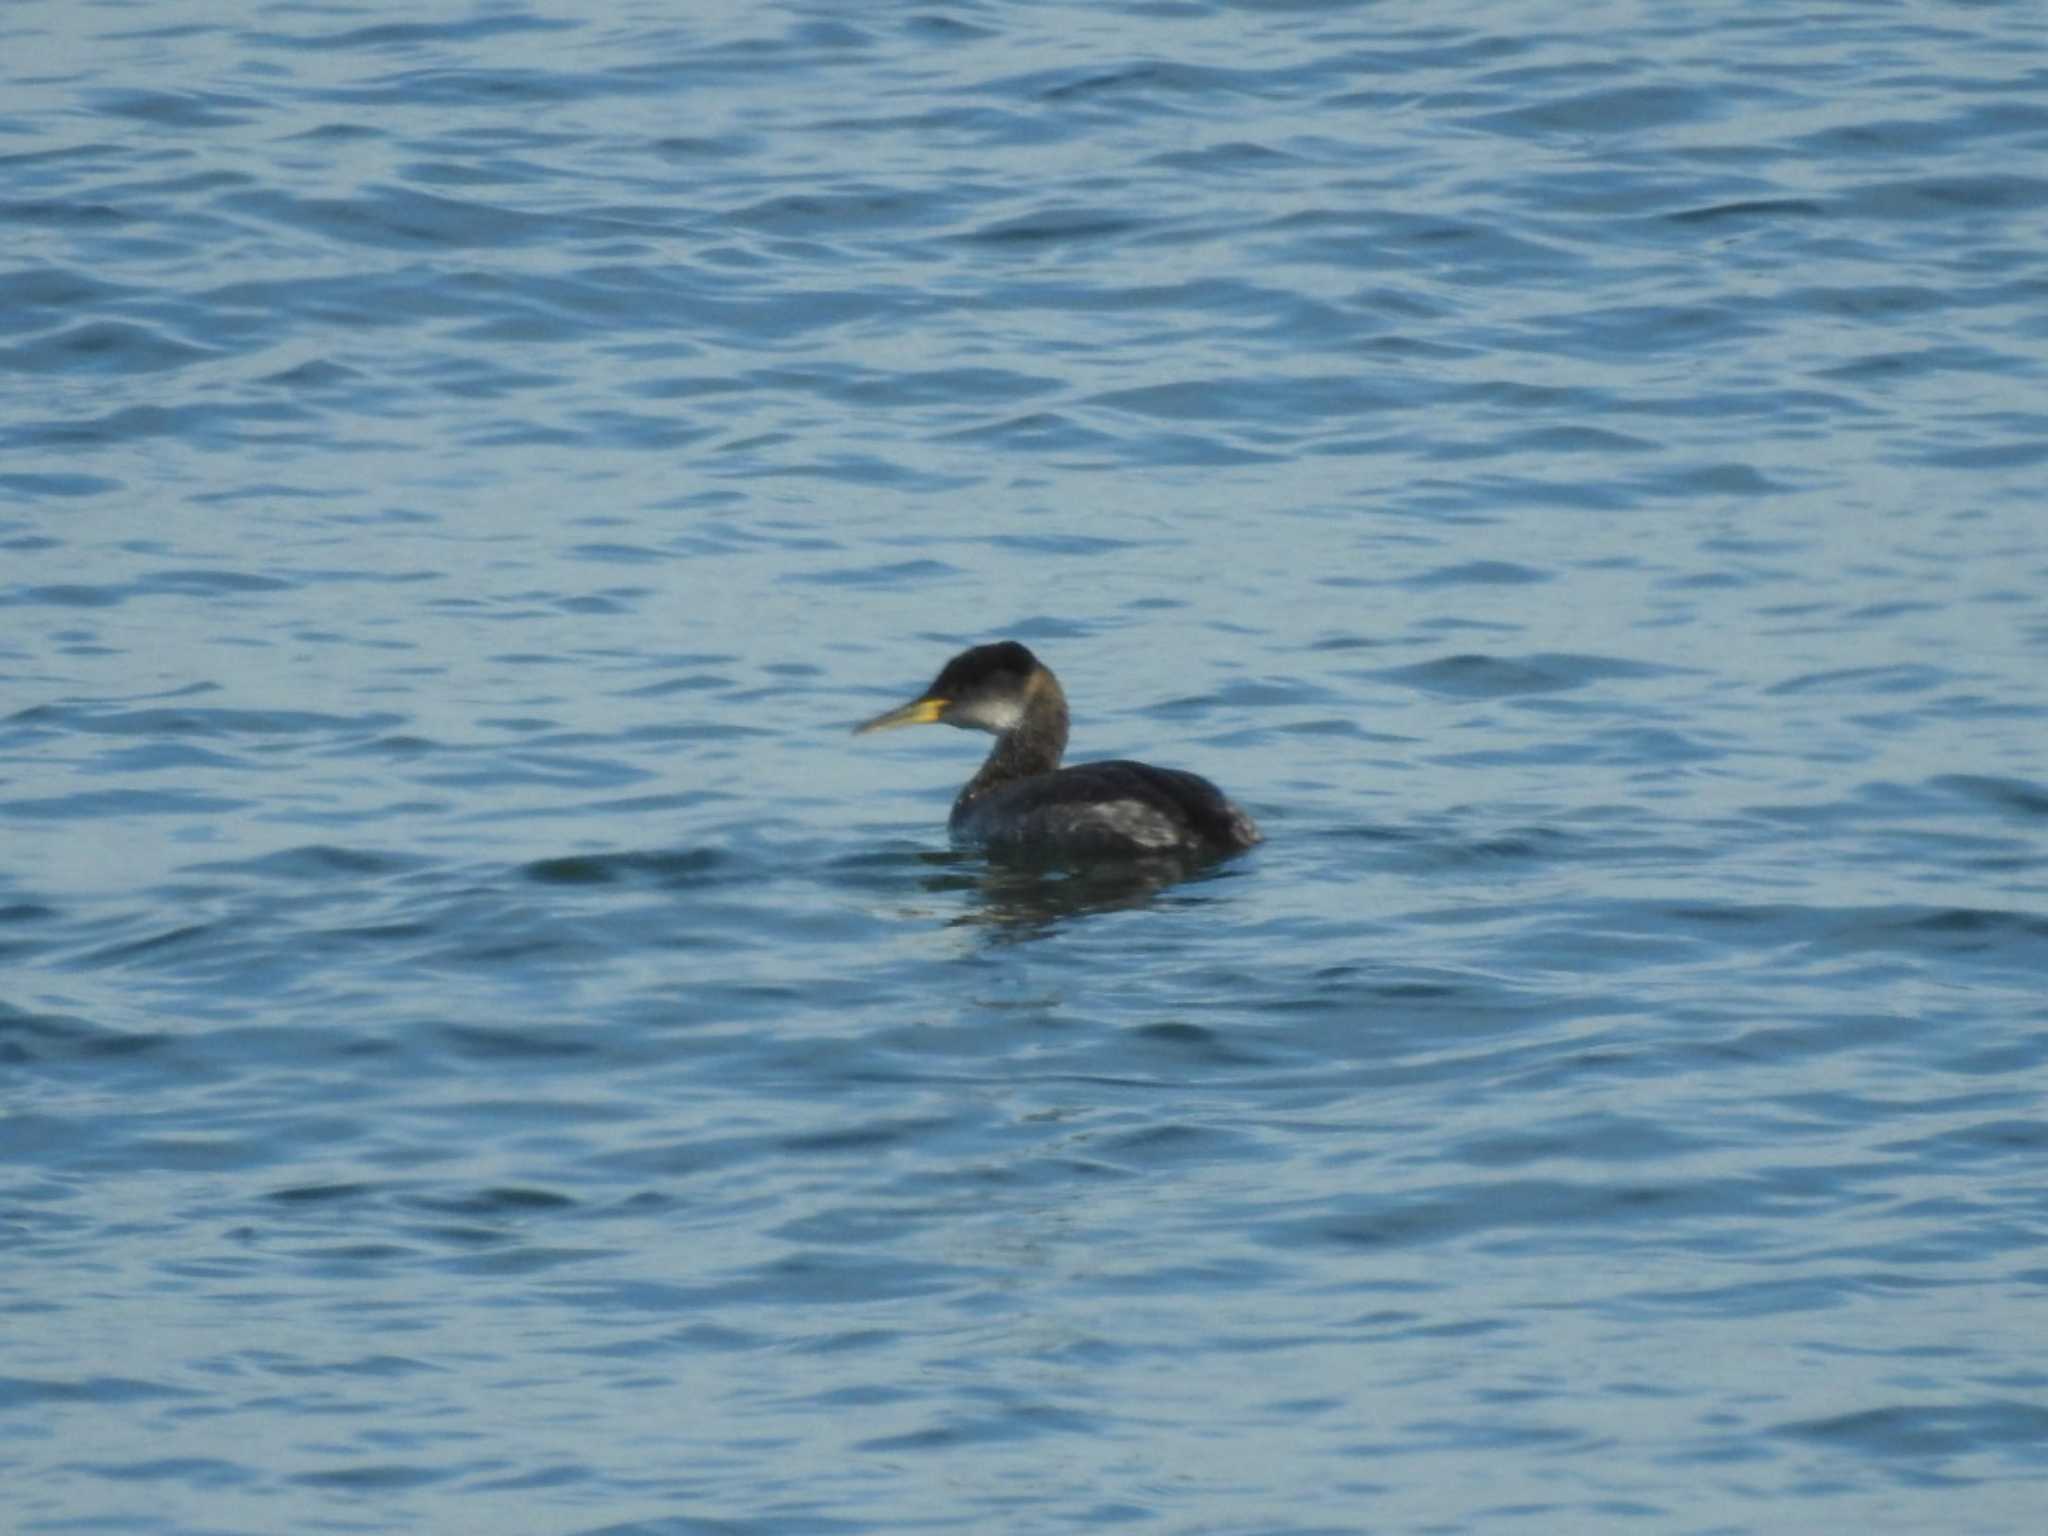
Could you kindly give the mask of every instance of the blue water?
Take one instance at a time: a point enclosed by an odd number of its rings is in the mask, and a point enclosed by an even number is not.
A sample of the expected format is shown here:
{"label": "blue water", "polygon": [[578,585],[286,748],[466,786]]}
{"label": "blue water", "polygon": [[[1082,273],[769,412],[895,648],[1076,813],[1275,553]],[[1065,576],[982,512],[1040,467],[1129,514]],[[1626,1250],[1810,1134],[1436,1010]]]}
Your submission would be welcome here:
{"label": "blue water", "polygon": [[[8,1532],[1168,1532],[2037,1532],[2048,1497],[2048,17],[2028,6],[1004,5],[10,4],[0,23],[0,1516]],[[848,737],[971,641],[1027,641],[1065,681],[1079,756],[1141,756],[1208,774],[1261,819],[1263,848],[1181,882],[1001,870],[945,845],[945,811],[983,739],[943,730]]]}

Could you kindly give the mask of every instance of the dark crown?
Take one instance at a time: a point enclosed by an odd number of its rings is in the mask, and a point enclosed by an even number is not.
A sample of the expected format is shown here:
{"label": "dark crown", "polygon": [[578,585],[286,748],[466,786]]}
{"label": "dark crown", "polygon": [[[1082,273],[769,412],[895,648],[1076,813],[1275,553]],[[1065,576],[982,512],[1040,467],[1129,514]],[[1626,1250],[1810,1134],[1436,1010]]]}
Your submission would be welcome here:
{"label": "dark crown", "polygon": [[1033,653],[1019,642],[1006,641],[975,647],[961,653],[948,662],[927,691],[927,696],[954,699],[996,689],[1020,690],[1039,665]]}

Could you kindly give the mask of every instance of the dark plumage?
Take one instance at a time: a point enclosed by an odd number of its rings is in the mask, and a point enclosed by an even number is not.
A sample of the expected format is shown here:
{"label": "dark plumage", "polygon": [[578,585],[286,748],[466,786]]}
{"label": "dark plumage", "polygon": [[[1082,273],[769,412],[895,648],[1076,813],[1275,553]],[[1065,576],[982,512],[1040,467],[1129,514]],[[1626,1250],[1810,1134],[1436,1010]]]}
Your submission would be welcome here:
{"label": "dark plumage", "polygon": [[1231,854],[1260,841],[1257,825],[1208,780],[1188,772],[1121,760],[1060,767],[1068,736],[1069,712],[1060,683],[1024,645],[1011,641],[972,648],[951,659],[921,696],[856,728],[858,733],[926,722],[990,731],[998,738],[987,759],[954,802],[949,824],[955,838],[1010,852],[1070,857]]}

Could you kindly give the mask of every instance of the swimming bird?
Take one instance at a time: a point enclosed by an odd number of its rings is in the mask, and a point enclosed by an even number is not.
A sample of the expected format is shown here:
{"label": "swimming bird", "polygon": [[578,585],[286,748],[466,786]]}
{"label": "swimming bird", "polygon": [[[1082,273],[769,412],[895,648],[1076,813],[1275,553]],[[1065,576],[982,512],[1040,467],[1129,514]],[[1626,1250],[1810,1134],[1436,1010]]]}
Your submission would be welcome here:
{"label": "swimming bird", "polygon": [[955,840],[1014,854],[1063,858],[1229,855],[1262,840],[1254,821],[1204,777],[1123,759],[1060,767],[1069,732],[1069,710],[1063,690],[1054,675],[1021,643],[1006,641],[973,647],[952,658],[918,698],[854,727],[856,734],[933,722],[992,732],[997,739],[984,764],[956,797],[948,823]]}

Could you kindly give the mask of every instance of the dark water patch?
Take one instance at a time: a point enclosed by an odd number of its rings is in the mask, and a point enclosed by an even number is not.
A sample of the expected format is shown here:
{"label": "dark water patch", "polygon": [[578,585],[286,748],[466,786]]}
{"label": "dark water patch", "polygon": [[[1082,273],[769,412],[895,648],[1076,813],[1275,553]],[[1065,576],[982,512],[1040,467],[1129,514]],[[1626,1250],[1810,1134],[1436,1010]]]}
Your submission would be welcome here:
{"label": "dark water patch", "polygon": [[[2007,964],[2029,972],[2048,969],[2048,911],[1904,906],[1841,908],[1816,905],[1677,903],[1611,914],[1607,923],[1622,927],[1692,931],[1718,948],[1729,942],[1712,938],[1718,932],[1739,928],[1751,935],[1750,943],[1780,950],[1793,948],[1819,958],[1871,953],[1893,954],[1949,964],[1962,957]],[[1827,1014],[1822,1028],[1837,1031],[1858,1024],[1856,1019]],[[1876,1015],[1864,1020],[1871,1029],[1889,1029],[1888,1016]]]}
{"label": "dark water patch", "polygon": [[261,879],[319,883],[373,879],[412,872],[427,867],[429,861],[420,856],[322,844],[308,844],[249,859],[199,863],[188,866],[188,873],[251,876]]}
{"label": "dark water patch", "polygon": [[852,891],[905,893],[917,887],[920,878],[957,870],[970,885],[981,861],[968,850],[934,850],[913,841],[892,846],[869,849],[858,853],[833,856],[824,866],[824,876],[830,884]]}
{"label": "dark water patch", "polygon": [[[1787,307],[1804,312],[1821,311],[1894,329],[1926,315],[1944,312],[1955,303],[1954,295],[1916,285],[1890,285],[1881,287],[1843,289],[1816,287],[1799,288],[1783,295],[1782,301]],[[1959,347],[1954,349],[1959,355],[1972,349]],[[1996,355],[1986,351],[1979,354],[1988,359]]]}
{"label": "dark water patch", "polygon": [[1010,110],[984,104],[962,106],[948,105],[906,113],[886,113],[834,118],[820,125],[831,130],[887,138],[907,134],[928,145],[948,143],[988,147],[1017,147],[1030,144],[1054,142],[1065,136],[1061,128],[1035,113]]}
{"label": "dark water patch", "polygon": [[579,227],[593,234],[600,228],[566,216],[533,213],[475,198],[459,199],[398,187],[383,187],[351,198],[307,198],[274,189],[253,189],[223,198],[223,205],[239,214],[353,245],[402,252],[487,248],[497,250],[560,240]]}
{"label": "dark water patch", "polygon": [[672,557],[668,552],[635,545],[609,543],[590,543],[576,546],[567,552],[573,558],[604,564],[643,565],[658,563]]}
{"label": "dark water patch", "polygon": [[[1058,390],[1061,382],[1055,377],[1026,375],[991,368],[957,368],[902,371],[882,375],[865,370],[815,376],[804,383],[807,390],[855,406],[881,408],[940,406],[982,407],[1014,401]],[[763,386],[787,387],[773,375],[756,376]]]}
{"label": "dark water patch", "polygon": [[1634,1291],[1614,1310],[1659,1319],[1704,1317],[1733,1321],[1806,1314],[1823,1314],[1868,1301],[1883,1291],[1859,1277],[1844,1275],[1777,1277],[1730,1285],[1711,1285],[1682,1288],[1646,1288]]}
{"label": "dark water patch", "polygon": [[1043,279],[1021,280],[1012,287],[1010,302],[1017,309],[1101,316],[1155,313],[1167,318],[1214,313],[1261,321],[1286,312],[1289,298],[1285,291],[1233,276],[1192,278],[1171,282],[1126,284],[1104,287]]}
{"label": "dark water patch", "polygon": [[1937,605],[1914,599],[1903,599],[1868,605],[1852,610],[1843,617],[1851,623],[1869,623],[1933,612]]}
{"label": "dark water patch", "polygon": [[1219,176],[1256,175],[1305,163],[1301,157],[1254,142],[1236,141],[1206,145],[1200,149],[1171,151],[1155,156],[1149,163],[1170,171]]}
{"label": "dark water patch", "polygon": [[1054,247],[1085,248],[1122,239],[1152,227],[1148,220],[1086,207],[1051,207],[1018,217],[1009,217],[985,224],[958,238],[967,245],[1030,250]]}
{"label": "dark water patch", "polygon": [[1169,699],[1145,707],[1138,713],[1148,717],[1164,719],[1200,718],[1225,710],[1242,710],[1329,705],[1340,697],[1335,690],[1299,681],[1251,679],[1239,679],[1228,682],[1210,694]]}
{"label": "dark water patch", "polygon": [[165,1045],[166,1037],[157,1033],[115,1029],[70,1016],[30,1012],[0,1002],[0,1061],[15,1065],[138,1056],[153,1052]]}
{"label": "dark water patch", "polygon": [[1558,828],[1528,827],[1474,837],[1459,835],[1427,835],[1405,848],[1423,867],[1444,870],[1467,867],[1497,866],[1518,863],[1547,863],[1576,856],[1585,857],[1592,851],[1587,841]]}
{"label": "dark water patch", "polygon": [[43,227],[74,234],[103,234],[111,230],[130,226],[140,221],[140,215],[125,213],[103,202],[80,202],[57,199],[0,199],[0,223],[18,224],[24,227]]}
{"label": "dark water patch", "polygon": [[304,943],[310,948],[326,955],[363,946],[382,947],[433,938],[439,931],[432,923],[424,921],[391,921],[337,926],[318,930],[308,935]]}
{"label": "dark water patch", "polygon": [[712,849],[694,849],[655,853],[632,852],[597,855],[569,855],[536,860],[519,871],[527,880],[546,885],[577,886],[646,886],[664,889],[689,889],[714,884],[730,876],[733,861],[727,853]]}
{"label": "dark water patch", "polygon": [[1148,432],[1137,438],[1129,438],[1116,458],[1129,457],[1161,469],[1176,467],[1222,469],[1279,463],[1284,457],[1281,452],[1266,453],[1197,432]]}
{"label": "dark water patch", "polygon": [[1727,116],[1736,101],[1770,95],[1760,87],[1708,91],[1692,86],[1669,83],[1653,85],[1621,85],[1557,97],[1529,106],[1469,115],[1461,120],[1467,126],[1519,138],[1563,135],[1593,137],[1640,133]]}
{"label": "dark water patch", "polygon": [[2013,1163],[2021,1167],[2038,1166],[2043,1155],[2048,1153],[2048,1122],[2003,1120],[1992,1120],[1900,1143],[1897,1149],[1935,1158],[1944,1163],[1957,1160],[1976,1165]]}
{"label": "dark water patch", "polygon": [[[628,741],[656,741],[669,745],[683,741],[698,743],[705,741],[752,741],[777,734],[763,725],[722,725],[713,721],[673,721],[667,725],[638,725],[623,734]],[[644,797],[637,804],[652,807],[660,797]],[[612,801],[612,805],[627,805],[627,801]],[[667,799],[674,806],[674,799]]]}
{"label": "dark water patch", "polygon": [[1653,1164],[1691,1155],[1725,1142],[1730,1138],[1688,1133],[1646,1118],[1611,1113],[1576,1115],[1555,1123],[1508,1133],[1484,1132],[1450,1144],[1446,1155],[1479,1168],[1518,1168],[1544,1163]]}
{"label": "dark water patch", "polygon": [[[730,471],[737,476],[782,479],[814,479],[865,488],[890,488],[905,494],[937,495],[944,492],[965,490],[975,482],[972,475],[920,473],[903,460],[884,459],[868,453],[849,452],[800,463],[758,464]],[[765,442],[728,444],[720,451],[737,452],[748,448],[768,446]]]}
{"label": "dark water patch", "polygon": [[139,1379],[114,1376],[96,1375],[70,1380],[0,1375],[0,1412],[19,1411],[74,1405],[109,1407],[140,1402],[188,1400],[198,1395],[192,1391]]}
{"label": "dark water patch", "polygon": [[1729,748],[1712,744],[1695,736],[1662,727],[1645,726],[1602,730],[1591,739],[1589,759],[1596,762],[1637,764],[1673,768],[1722,760],[1730,755]]}
{"label": "dark water patch", "polygon": [[1477,561],[1455,566],[1441,567],[1404,580],[1399,584],[1419,590],[1463,586],[1499,586],[1539,584],[1554,579],[1553,574],[1526,566],[1504,561]]}
{"label": "dark water patch", "polygon": [[1906,350],[1887,348],[1857,356],[1828,368],[1815,370],[1813,377],[1886,385],[1948,374],[1968,374],[2002,376],[2010,372],[2010,359],[1987,348],[1950,344],[1934,344]]}
{"label": "dark water patch", "polygon": [[847,1354],[860,1354],[887,1350],[901,1340],[901,1333],[892,1329],[869,1327],[850,1327],[830,1330],[803,1341],[798,1346],[800,1353],[825,1356]]}
{"label": "dark water patch", "polygon": [[620,695],[624,698],[675,698],[680,694],[724,694],[732,691],[740,685],[720,672],[699,672],[687,678],[665,678],[660,682],[650,682],[639,688],[628,688]]}
{"label": "dark water patch", "polygon": [[1258,1155],[1252,1139],[1218,1127],[1176,1122],[1162,1122],[1101,1139],[1096,1146],[1100,1156],[1130,1167],[1154,1169],[1178,1167],[1225,1161],[1238,1162]]}
{"label": "dark water patch", "polygon": [[[526,144],[553,145],[562,137],[528,116],[545,108],[575,108],[597,97],[646,95],[673,88],[671,81],[653,82],[626,68],[611,71],[601,78],[558,69],[528,68],[510,65],[494,68],[421,68],[378,75],[366,83],[303,88],[299,96],[306,102],[359,109],[367,115],[391,114],[402,119],[441,108],[454,116],[479,109],[504,114],[491,131],[492,147],[504,149]],[[470,131],[452,125],[445,133],[427,141],[435,145],[468,144]]]}
{"label": "dark water patch", "polygon": [[79,584],[52,584],[0,590],[0,606],[96,608],[117,606],[132,594],[132,588],[125,586],[95,586]]}
{"label": "dark water patch", "polygon": [[1950,176],[1873,182],[1847,188],[1838,194],[1838,206],[1845,217],[1880,222],[1915,222],[1977,214],[2011,214],[2036,212],[2048,205],[2048,178],[2007,173],[1989,173],[1973,176]]}
{"label": "dark water patch", "polygon": [[1305,375],[1182,381],[1114,391],[1089,397],[1090,405],[1164,421],[1194,421],[1272,423],[1295,429],[1330,420],[1346,421],[1388,410],[1407,401],[1399,392],[1351,374],[1325,376]]}
{"label": "dark water patch", "polygon": [[266,1198],[279,1204],[291,1206],[323,1206],[352,1203],[376,1197],[384,1191],[382,1186],[360,1181],[291,1186],[268,1191]]}
{"label": "dark water patch", "polygon": [[290,404],[212,400],[175,406],[144,405],[126,406],[91,417],[22,419],[0,429],[0,444],[25,451],[112,449],[143,442],[174,439],[188,445],[245,450],[253,443],[315,445],[314,417],[304,409]]}
{"label": "dark water patch", "polygon": [[1049,1434],[1091,1436],[1100,1433],[1099,1420],[1093,1415],[1042,1404],[1020,1403],[999,1414],[960,1415],[920,1431],[875,1437],[853,1442],[856,1450],[890,1455],[921,1452],[948,1453],[967,1447],[1030,1440]]}
{"label": "dark water patch", "polygon": [[118,1463],[83,1461],[70,1464],[76,1469],[116,1483],[166,1483],[177,1487],[210,1490],[245,1488],[263,1481],[262,1474],[231,1462],[205,1457],[163,1457],[139,1461]]}
{"label": "dark water patch", "polygon": [[[26,266],[0,274],[0,334],[40,328],[58,320],[113,307],[137,289],[129,285],[111,283],[68,266]],[[0,165],[19,164],[21,157],[0,157]]]}
{"label": "dark water patch", "polygon": [[1113,100],[1121,110],[1154,97],[1186,96],[1203,99],[1240,92],[1258,93],[1281,88],[1300,77],[1295,71],[1205,66],[1158,58],[1147,58],[1111,67],[1093,64],[1016,76],[990,82],[990,89],[1000,94],[1021,96],[1067,105]]}
{"label": "dark water patch", "polygon": [[1270,1064],[1271,1058],[1213,1028],[1183,1021],[1164,1021],[1135,1027],[1128,1031],[1129,1036],[1149,1051],[1207,1066],[1224,1067],[1252,1067]]}
{"label": "dark water patch", "polygon": [[[23,499],[36,500],[52,497],[72,499],[111,493],[122,489],[122,482],[101,476],[78,473],[0,473],[0,491]],[[44,547],[57,547],[53,543]]]}
{"label": "dark water patch", "polygon": [[1773,1198],[1761,1190],[1736,1188],[1714,1180],[1609,1182],[1522,1178],[1449,1186],[1427,1193],[1338,1200],[1348,1210],[1305,1218],[1282,1218],[1254,1224],[1258,1240],[1279,1247],[1332,1244],[1357,1250],[1425,1248],[1494,1233],[1496,1245],[1540,1242],[1551,1251],[1595,1251],[1606,1246],[1604,1232],[1624,1223],[1640,1235],[1639,1223],[1700,1225],[1738,1214],[1751,1219],[1771,1214],[1796,1215],[1804,1203]]}
{"label": "dark water patch", "polygon": [[177,342],[149,327],[126,322],[88,321],[17,347],[0,350],[0,370],[32,374],[94,373],[123,375],[180,368],[221,356],[218,351]]}
{"label": "dark water patch", "polygon": [[1763,325],[1732,306],[1694,303],[1621,306],[1549,317],[1528,322],[1528,349],[1539,353],[1563,355],[1591,362],[1627,357],[1694,356],[1760,339],[1766,333]]}
{"label": "dark water patch", "polygon": [[1758,198],[1732,201],[1667,213],[1660,216],[1676,224],[1691,225],[1740,221],[1769,222],[1782,219],[1820,217],[1828,211],[1823,203],[1805,198]]}
{"label": "dark water patch", "polygon": [[662,158],[688,163],[741,158],[755,152],[759,146],[755,137],[739,133],[728,133],[717,135],[672,135],[655,140],[649,147],[650,152]]}
{"label": "dark water patch", "polygon": [[1978,775],[1952,774],[1938,776],[1928,781],[1929,788],[1959,797],[2002,813],[2026,819],[2048,818],[2048,786],[2020,779]]}
{"label": "dark water patch", "polygon": [[306,362],[264,377],[262,382],[284,388],[306,390],[335,390],[362,383],[368,377],[359,370],[325,359],[311,359]]}
{"label": "dark water patch", "polygon": [[870,1120],[860,1124],[843,1126],[783,1138],[780,1143],[783,1149],[799,1153],[832,1155],[863,1154],[899,1146],[911,1145],[952,1129],[952,1123],[949,1119],[919,1118]]}
{"label": "dark water patch", "polygon": [[443,1214],[484,1218],[517,1217],[575,1210],[581,1202],[558,1191],[522,1186],[500,1186],[458,1195],[420,1195],[412,1197],[408,1203],[418,1209]]}
{"label": "dark water patch", "polygon": [[1755,497],[1785,494],[1794,489],[1793,482],[1768,476],[1746,464],[1718,463],[1681,467],[1665,473],[1639,477],[1638,482],[1645,495],[1689,501],[1710,497]]}
{"label": "dark water patch", "polygon": [[1368,731],[1353,720],[1340,717],[1297,721],[1266,728],[1288,736],[1309,736],[1348,737],[1363,742],[1395,744],[1408,739],[1381,732]]}
{"label": "dark water patch", "polygon": [[8,718],[4,723],[30,725],[76,733],[121,737],[224,738],[291,736],[322,737],[355,735],[387,730],[400,723],[403,717],[385,713],[343,716],[288,709],[252,710],[195,706],[131,708],[99,704],[33,706]]}
{"label": "dark water patch", "polygon": [[489,761],[473,768],[451,768],[417,772],[412,782],[444,789],[478,790],[523,785],[608,790],[657,778],[656,769],[631,766],[621,761],[551,752],[519,750],[492,755]]}
{"label": "dark water patch", "polygon": [[[996,534],[981,541],[992,547],[1028,555],[1105,556],[1145,547],[1143,541],[1066,533]],[[1039,619],[1023,626],[1012,625],[1012,632],[1025,634],[1034,639],[1061,638],[1081,638],[1082,632],[1073,626],[1046,619]]]}
{"label": "dark water patch", "polygon": [[1938,467],[1977,470],[2026,468],[2048,461],[2048,445],[2030,436],[2024,440],[1945,447],[1921,451],[1913,455],[1916,461]]}
{"label": "dark water patch", "polygon": [[373,1380],[403,1380],[422,1375],[438,1374],[438,1368],[427,1362],[406,1356],[382,1353],[327,1361],[311,1362],[299,1357],[268,1350],[248,1350],[240,1357],[260,1366],[265,1372],[285,1378],[300,1379],[328,1376],[363,1378]]}
{"label": "dark water patch", "polygon": [[807,1512],[781,1513],[760,1519],[672,1516],[585,1528],[573,1532],[571,1536],[854,1536],[873,1527],[871,1521],[842,1519]]}
{"label": "dark water patch", "polygon": [[1782,1423],[1772,1431],[1779,1436],[1840,1449],[1873,1459],[1891,1470],[1894,1477],[1912,1478],[1918,1465],[1968,1457],[2005,1456],[2033,1464],[2048,1464],[2048,1408],[2015,1399],[1962,1403],[1899,1405],[1825,1418]]}
{"label": "dark water patch", "polygon": [[1849,694],[1919,694],[1957,681],[1956,673],[1928,664],[1903,663],[1894,665],[1857,667],[1809,673],[1774,683],[1765,689],[1766,694],[1776,696],[1816,693],[1828,695]]}
{"label": "dark water patch", "polygon": [[1344,269],[1358,269],[1362,251],[1374,253],[1371,270],[1419,271],[1468,279],[1490,270],[1514,269],[1527,281],[1541,274],[1562,276],[1585,270],[1586,262],[1562,243],[1515,231],[1506,223],[1395,211],[1364,213],[1318,209],[1285,215],[1273,221],[1273,233],[1287,236],[1280,254],[1302,263]]}
{"label": "dark water patch", "polygon": [[466,1480],[464,1485],[480,1493],[504,1492],[524,1493],[572,1487],[590,1484],[598,1476],[593,1468],[583,1464],[552,1464],[508,1476],[482,1477]]}
{"label": "dark water patch", "polygon": [[1660,446],[1650,439],[1601,428],[1578,425],[1562,425],[1529,429],[1506,434],[1489,446],[1468,449],[1476,456],[1490,454],[1502,457],[1526,455],[1603,455],[1655,453]]}
{"label": "dark water patch", "polygon": [[1088,451],[1102,452],[1111,448],[1120,440],[1111,434],[1083,426],[1069,416],[1052,412],[1032,412],[1023,415],[961,429],[944,435],[947,442],[987,442],[1040,453],[1055,451],[1072,454]]}
{"label": "dark water patch", "polygon": [[599,1316],[644,1313],[695,1318],[727,1305],[762,1309],[873,1305],[941,1294],[955,1290],[973,1271],[929,1262],[808,1249],[728,1272],[697,1286],[648,1282],[565,1283],[566,1293]]}
{"label": "dark water patch", "polygon": [[1368,674],[1421,692],[1468,698],[1499,698],[1570,691],[1595,682],[1646,679],[1670,675],[1669,668],[1608,657],[1565,654],[1538,654],[1516,659],[1479,654],[1466,654]]}
{"label": "dark water patch", "polygon": [[444,744],[428,738],[407,734],[398,734],[363,738],[323,746],[323,751],[335,756],[364,756],[400,761],[416,760],[447,749]]}
{"label": "dark water patch", "polygon": [[733,225],[787,237],[821,236],[843,239],[906,227],[923,228],[938,220],[958,218],[970,200],[958,196],[939,198],[928,189],[867,188],[832,196],[783,194],[728,212],[724,217]]}
{"label": "dark water patch", "polygon": [[960,575],[957,567],[929,558],[860,567],[844,567],[832,570],[808,572],[792,576],[787,579],[817,585],[839,587],[892,588],[909,583],[932,581]]}
{"label": "dark water patch", "polygon": [[303,32],[251,31],[243,34],[243,41],[251,47],[326,53],[348,50],[404,54],[429,53],[453,44],[482,44],[499,37],[574,31],[583,26],[581,22],[513,13],[488,13],[448,22],[388,22],[330,31],[308,30]]}
{"label": "dark water patch", "polygon": [[1989,698],[1979,692],[1957,692],[1919,703],[1909,709],[1868,711],[1845,717],[1860,729],[1883,732],[1914,728],[1937,722],[2048,721],[2048,706],[2017,697],[2005,699]]}
{"label": "dark water patch", "polygon": [[199,130],[239,126],[250,122],[263,112],[265,104],[253,98],[212,92],[131,89],[90,91],[85,98],[98,112],[147,124],[155,128]]}
{"label": "dark water patch", "polygon": [[131,962],[155,958],[165,950],[190,948],[207,939],[218,936],[221,931],[218,925],[210,923],[193,923],[167,929],[144,938],[106,946],[80,955],[74,963],[78,968],[89,969],[125,965]]}
{"label": "dark water patch", "polygon": [[2001,115],[1998,108],[1981,106],[1958,112],[1939,124],[1920,117],[1873,116],[1850,123],[1826,127],[1790,141],[1794,147],[1829,158],[1840,158],[1852,164],[1865,159],[1905,159],[1918,162],[1927,154],[1930,143],[1957,144],[1972,136],[1958,130],[1978,113],[1991,113],[1996,121]]}
{"label": "dark water patch", "polygon": [[[2048,914],[1971,908],[1946,908],[1915,912],[1910,909],[1897,915],[1876,915],[1841,932],[1840,937],[1848,941],[1863,933],[1925,936],[1932,942],[1964,948],[1985,947],[2002,938],[2048,942]],[[2042,964],[2048,965],[2048,947],[2037,956]]]}
{"label": "dark water patch", "polygon": [[0,816],[33,821],[85,821],[114,820],[127,817],[179,817],[228,814],[248,809],[250,801],[192,791],[125,789],[86,791],[61,796],[0,800]]}
{"label": "dark water patch", "polygon": [[[504,1061],[518,1064],[572,1060],[595,1056],[605,1048],[592,1033],[569,1026],[536,1026],[522,1029],[472,1025],[442,1024],[435,1027],[434,1032],[455,1056],[482,1062]],[[518,953],[516,946],[503,952],[508,959]]]}
{"label": "dark water patch", "polygon": [[229,570],[167,570],[148,573],[134,585],[137,592],[163,592],[205,596],[290,591],[298,584],[294,580]]}
{"label": "dark water patch", "polygon": [[397,1463],[371,1463],[351,1467],[286,1474],[284,1481],[298,1486],[360,1494],[389,1494],[426,1487],[453,1479],[460,1475],[456,1470]]}

